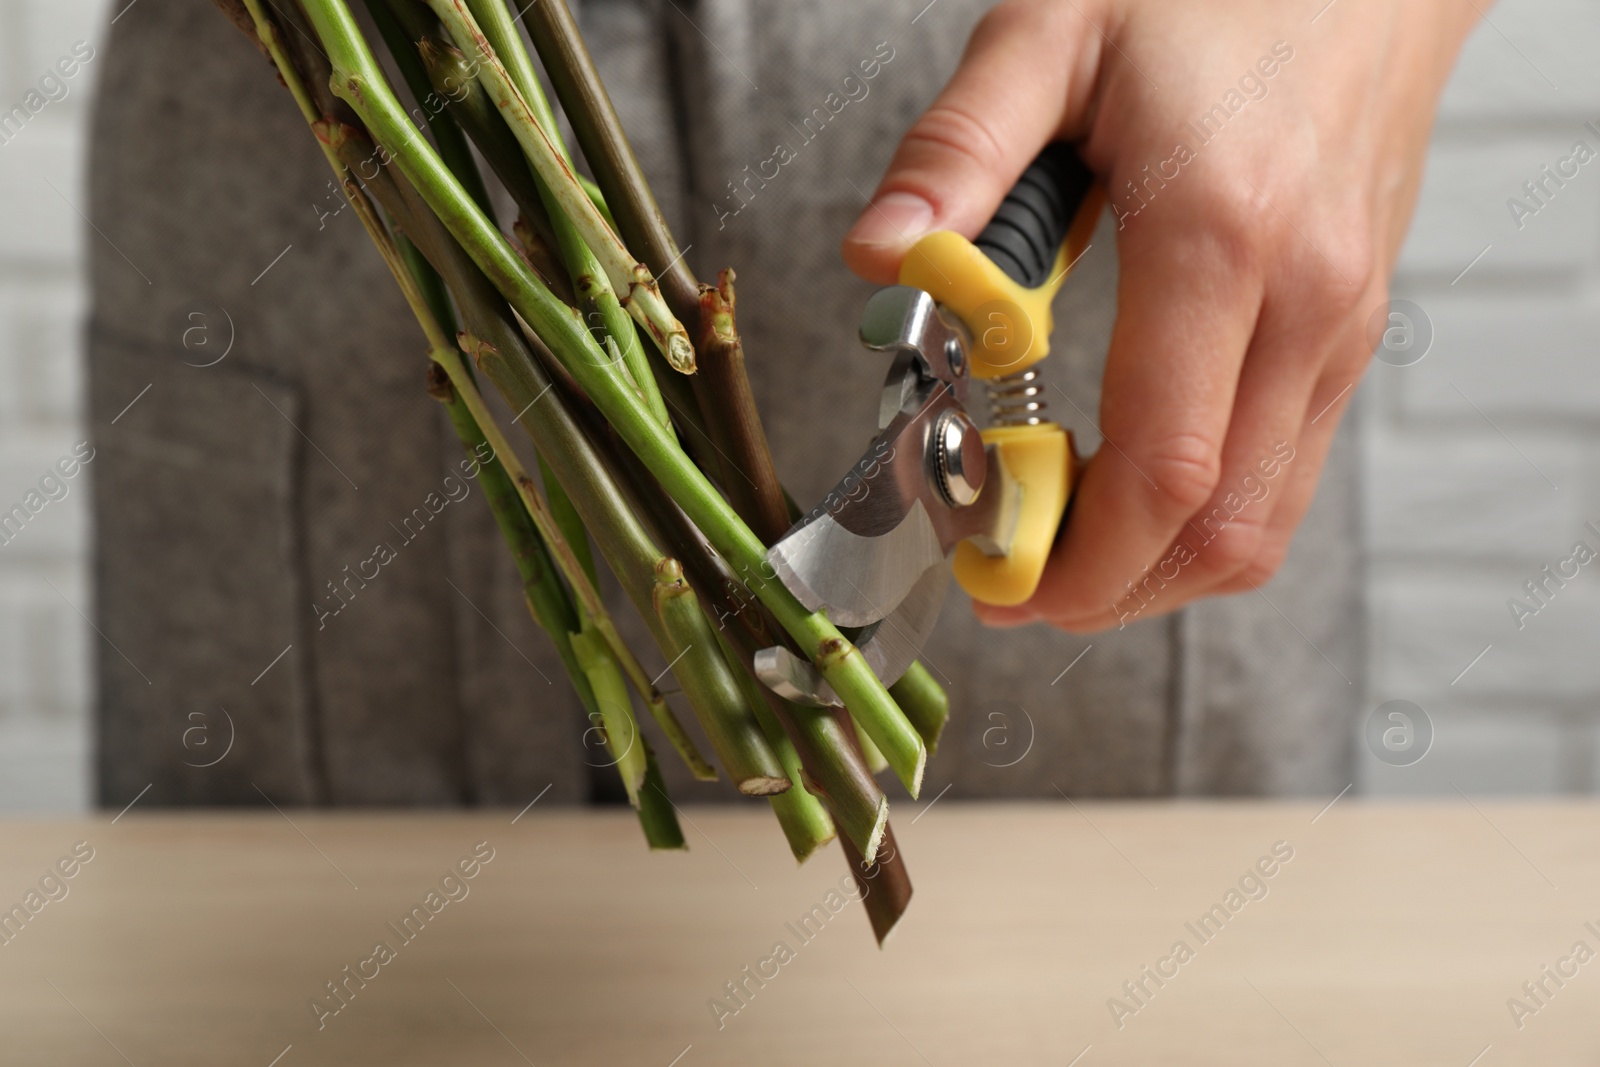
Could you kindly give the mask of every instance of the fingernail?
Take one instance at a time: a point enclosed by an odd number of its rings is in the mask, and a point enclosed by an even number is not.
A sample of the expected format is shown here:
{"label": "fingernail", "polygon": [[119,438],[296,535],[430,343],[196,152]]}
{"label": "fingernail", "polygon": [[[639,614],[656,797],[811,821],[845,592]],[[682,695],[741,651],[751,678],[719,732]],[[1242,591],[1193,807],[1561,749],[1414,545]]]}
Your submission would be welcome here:
{"label": "fingernail", "polygon": [[933,208],[926,200],[912,193],[890,192],[880,197],[862,214],[846,237],[846,243],[908,249],[931,228],[933,220]]}

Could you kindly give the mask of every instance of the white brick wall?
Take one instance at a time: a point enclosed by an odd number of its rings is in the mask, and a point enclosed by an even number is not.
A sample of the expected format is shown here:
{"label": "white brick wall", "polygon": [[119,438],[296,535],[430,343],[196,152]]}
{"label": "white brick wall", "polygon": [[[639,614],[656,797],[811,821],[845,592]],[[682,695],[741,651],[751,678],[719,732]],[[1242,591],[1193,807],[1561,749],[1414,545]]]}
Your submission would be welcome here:
{"label": "white brick wall", "polygon": [[1581,528],[1600,513],[1600,376],[1594,363],[1600,327],[1600,158],[1587,165],[1518,230],[1505,201],[1582,139],[1600,152],[1600,138],[1584,124],[1600,118],[1600,9],[1589,0],[1501,0],[1470,41],[1444,100],[1414,229],[1404,249],[1394,289],[1426,309],[1436,332],[1431,353],[1410,368],[1375,365],[1369,377],[1365,433],[1373,654],[1369,704],[1404,698],[1424,707],[1436,729],[1434,748],[1414,766],[1398,768],[1367,759],[1362,784],[1373,793],[1593,792],[1600,769],[1596,754],[1600,706],[1600,562],[1587,568],[1519,631],[1506,604],[1543,565],[1566,558],[1580,536],[1600,550],[1600,538]]}
{"label": "white brick wall", "polygon": [[[86,122],[96,71],[93,61],[69,82],[69,95],[44,107],[10,142],[0,145],[0,382],[0,509],[9,508],[82,436],[82,326],[85,304],[82,264],[87,231],[72,205],[85,206],[83,167]],[[62,501],[50,503],[12,542],[0,547],[0,810],[74,810],[89,803],[89,710],[93,632],[73,610],[89,611],[87,491],[79,479]],[[9,108],[79,39],[100,46],[111,0],[0,0],[0,107]]]}
{"label": "white brick wall", "polygon": [[[1518,232],[1504,201],[1581,137],[1600,147],[1583,122],[1600,119],[1600,11],[1591,0],[1501,0],[1470,42],[1444,102],[1415,228],[1403,254],[1395,291],[1425,307],[1437,332],[1431,354],[1411,368],[1376,366],[1368,381],[1365,434],[1374,652],[1369,702],[1412,699],[1430,714],[1437,734],[1428,756],[1409,768],[1367,761],[1361,786],[1378,794],[1593,791],[1599,778],[1600,564],[1588,569],[1519,633],[1504,604],[1539,567],[1566,555],[1587,519],[1600,520],[1600,375],[1592,365],[1600,330],[1600,163],[1592,163]],[[9,507],[81,434],[82,247],[93,236],[46,179],[81,207],[84,127],[95,70],[92,62],[64,101],[52,105],[0,152],[0,393],[0,502]],[[0,552],[0,809],[72,809],[87,804],[91,632],[47,581],[88,611],[86,495],[78,485]],[[0,0],[0,98],[8,107],[77,39],[102,42],[104,23],[123,0]],[[1490,251],[1458,282],[1457,275],[1488,245]]]}

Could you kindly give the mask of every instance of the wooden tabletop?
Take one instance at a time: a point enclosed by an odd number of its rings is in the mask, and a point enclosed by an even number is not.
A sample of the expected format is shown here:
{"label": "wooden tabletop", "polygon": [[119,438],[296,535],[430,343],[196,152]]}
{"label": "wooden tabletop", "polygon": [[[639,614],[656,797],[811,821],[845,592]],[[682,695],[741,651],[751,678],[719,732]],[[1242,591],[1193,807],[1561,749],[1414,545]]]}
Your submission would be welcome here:
{"label": "wooden tabletop", "polygon": [[126,814],[118,819],[0,823],[0,907],[35,905],[25,924],[13,917],[0,952],[4,1063],[95,1065],[635,1065],[870,1064],[876,1067],[1141,1064],[1592,1065],[1600,1061],[1600,928],[1600,806],[1479,802],[1381,807],[1345,798],[1319,816],[1320,803],[900,804],[897,831],[917,889],[909,914],[880,952],[859,909],[833,894],[850,885],[837,849],[796,870],[774,823],[758,808],[688,810],[689,854],[648,854],[627,814],[534,809],[473,814]]}

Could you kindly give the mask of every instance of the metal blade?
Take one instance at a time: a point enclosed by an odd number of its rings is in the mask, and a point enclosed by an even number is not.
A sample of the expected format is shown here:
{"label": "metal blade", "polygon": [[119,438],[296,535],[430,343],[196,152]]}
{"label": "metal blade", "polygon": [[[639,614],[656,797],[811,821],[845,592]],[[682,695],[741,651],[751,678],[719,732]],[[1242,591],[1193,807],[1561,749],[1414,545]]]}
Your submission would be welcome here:
{"label": "metal blade", "polygon": [[843,706],[836,694],[812,664],[792,653],[788,648],[777,646],[757,651],[753,664],[756,675],[769,689],[792,703],[813,707]]}
{"label": "metal blade", "polygon": [[921,500],[916,500],[898,525],[882,534],[864,536],[851,531],[829,514],[788,535],[768,552],[767,558],[785,585],[810,611],[826,610],[831,620],[841,626],[867,626],[882,619],[886,611],[894,608],[929,569],[942,566],[946,552]]}
{"label": "metal blade", "polygon": [[922,649],[937,624],[951,575],[950,568],[941,564],[927,570],[897,607],[879,622],[871,634],[860,639],[858,645],[867,661],[884,685],[892,685],[922,656]]}
{"label": "metal blade", "polygon": [[782,582],[810,610],[827,610],[832,621],[841,626],[865,626],[882,619],[899,605],[929,568],[940,566],[958,541],[971,537],[1003,546],[1009,543],[1009,529],[1015,518],[1015,493],[996,462],[996,477],[971,506],[950,507],[929,473],[930,438],[942,412],[961,409],[952,391],[942,383],[925,392],[920,410],[901,412],[827,499],[767,552],[767,559]]}
{"label": "metal blade", "polygon": [[[857,643],[863,657],[886,687],[898,681],[921,654],[921,650],[937,623],[950,576],[949,568],[941,564],[925,571],[896,609],[880,620]],[[755,655],[754,668],[761,681],[785,699],[807,706],[842,706],[842,702],[814,666],[782,646],[762,650]]]}

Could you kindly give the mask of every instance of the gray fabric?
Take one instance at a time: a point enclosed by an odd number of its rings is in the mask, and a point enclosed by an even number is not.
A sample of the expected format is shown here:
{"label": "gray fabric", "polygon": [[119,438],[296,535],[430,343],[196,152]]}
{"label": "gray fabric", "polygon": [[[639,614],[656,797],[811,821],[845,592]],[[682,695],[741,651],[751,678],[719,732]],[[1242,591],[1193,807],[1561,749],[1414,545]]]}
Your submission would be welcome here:
{"label": "gray fabric", "polygon": [[[114,26],[95,121],[90,214],[112,243],[92,242],[91,404],[96,482],[101,797],[119,804],[154,780],[153,803],[300,801],[332,803],[523,803],[550,784],[549,803],[606,794],[613,774],[584,765],[581,718],[552,652],[528,619],[509,563],[475,486],[407,544],[393,530],[455,466],[461,450],[422,387],[423,343],[355,220],[328,196],[326,170],[290,101],[261,60],[209,5],[140,4]],[[870,288],[842,270],[836,248],[903,131],[952,71],[979,3],[943,0],[917,19],[881,0],[842,5],[770,0],[589,0],[580,15],[609,87],[697,274],[738,269],[741,325],[778,466],[798,499],[816,499],[856,456],[871,424],[884,367],[854,341],[855,321]],[[961,797],[1330,791],[1350,780],[1349,726],[1363,677],[1352,442],[1342,434],[1321,492],[1283,574],[1264,590],[1086,639],[1042,629],[988,632],[952,602],[925,658],[951,688],[954,717],[928,781]],[[1092,449],[1100,361],[1114,312],[1114,234],[1104,228],[1060,301],[1052,377],[1073,400],[1054,411]],[[336,605],[326,586],[388,539],[399,557],[321,629],[312,601]],[[182,741],[189,714],[226,706],[240,732],[234,751],[214,768]],[[218,365],[180,343],[195,308],[231,315],[237,343]],[[860,98],[831,114],[827,99],[882,43],[893,51]],[[705,800],[727,790],[693,784],[662,751],[676,796]],[[795,153],[774,180],[750,177],[781,143]],[[616,610],[641,649],[646,635],[620,599]],[[147,382],[152,388],[125,416],[117,414]]]}

